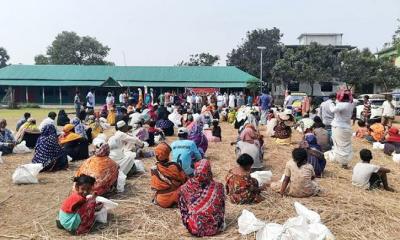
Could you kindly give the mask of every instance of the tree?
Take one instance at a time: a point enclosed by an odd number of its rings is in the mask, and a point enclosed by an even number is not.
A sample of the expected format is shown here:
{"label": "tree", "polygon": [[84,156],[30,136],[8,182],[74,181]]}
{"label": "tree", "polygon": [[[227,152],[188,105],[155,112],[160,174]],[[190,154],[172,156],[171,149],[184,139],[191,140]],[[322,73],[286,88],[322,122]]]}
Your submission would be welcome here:
{"label": "tree", "polygon": [[36,65],[44,65],[49,64],[49,58],[42,54],[35,56],[34,60]]}
{"label": "tree", "polygon": [[263,80],[270,79],[271,77],[271,70],[275,64],[276,61],[279,57],[281,51],[281,47],[280,40],[282,36],[279,29],[275,28],[271,29],[259,29],[247,32],[245,40],[237,48],[232,50],[227,56],[227,66],[235,66],[246,72],[255,76],[260,76],[260,50],[256,48],[259,46],[265,46],[266,48],[263,53]]}
{"label": "tree", "polygon": [[102,44],[94,38],[87,36],[82,37],[78,36],[75,32],[71,32],[63,31],[62,33],[58,34],[52,44],[48,47],[46,52],[47,56],[41,55],[37,55],[35,58],[35,64],[65,64],[88,65],[106,65],[113,64],[105,60],[110,50],[108,46]]}
{"label": "tree", "polygon": [[0,68],[2,68],[6,66],[7,66],[7,61],[9,61],[10,57],[7,52],[5,48],[1,47],[0,48]]}
{"label": "tree", "polygon": [[257,79],[252,79],[254,80],[249,80],[247,83],[246,89],[247,88],[251,94],[252,95],[254,96],[260,91],[261,87],[261,82]]}
{"label": "tree", "polygon": [[315,43],[308,45],[300,46],[294,49],[288,48],[283,48],[283,57],[277,61],[271,71],[272,80],[276,83],[282,83],[286,89],[287,86],[291,81],[306,82],[310,85],[311,90],[310,95],[314,96],[314,84],[323,81],[330,81],[336,76],[339,69],[339,65],[335,51],[335,49],[331,46],[323,46]]}
{"label": "tree", "polygon": [[180,66],[212,66],[216,64],[220,59],[221,58],[217,55],[212,55],[209,53],[202,53],[198,54],[190,55],[190,58],[188,62],[181,61],[181,62],[176,65]]}
{"label": "tree", "polygon": [[364,85],[367,83],[371,83],[376,73],[376,59],[374,55],[367,49],[363,49],[362,51],[355,49],[356,50],[344,51],[339,54],[340,67],[339,76],[340,80],[345,83],[349,89],[355,88],[356,91],[362,90]]}
{"label": "tree", "polygon": [[372,78],[372,80],[376,83],[380,84],[384,88],[385,92],[387,92],[391,91],[395,88],[400,86],[400,70],[398,67],[394,66],[392,62],[386,59],[377,59],[376,62],[375,74]]}

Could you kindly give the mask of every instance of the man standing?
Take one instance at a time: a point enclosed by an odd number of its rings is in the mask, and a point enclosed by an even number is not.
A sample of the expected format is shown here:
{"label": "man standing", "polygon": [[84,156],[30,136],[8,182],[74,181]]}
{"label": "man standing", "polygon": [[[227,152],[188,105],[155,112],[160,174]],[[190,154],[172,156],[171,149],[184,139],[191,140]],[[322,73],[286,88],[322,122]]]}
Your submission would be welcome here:
{"label": "man standing", "polygon": [[80,118],[79,117],[81,109],[81,102],[79,94],[79,92],[77,89],[74,99],[74,108],[76,113],[76,117]]}
{"label": "man standing", "polygon": [[161,91],[160,94],[158,97],[158,101],[160,106],[164,106],[165,101],[165,97],[163,93]]}
{"label": "man standing", "polygon": [[287,90],[287,94],[284,101],[284,108],[286,108],[286,107],[289,103],[291,99],[291,91],[289,90]]}
{"label": "man standing", "polygon": [[90,89],[90,90],[87,95],[86,98],[87,103],[86,104],[88,110],[88,114],[91,115],[95,114],[94,113],[95,99],[94,93],[95,91],[94,89]]}
{"label": "man standing", "polygon": [[386,101],[384,102],[382,106],[383,108],[382,118],[381,122],[385,127],[386,125],[390,128],[395,117],[396,110],[395,107],[395,102],[391,99],[393,99],[392,95],[387,95],[386,97]]}
{"label": "man standing", "polygon": [[267,94],[264,92],[263,92],[259,99],[259,105],[261,108],[261,115],[260,124],[262,125],[266,125],[267,113],[271,105],[271,97]]}
{"label": "man standing", "polygon": [[124,107],[126,103],[126,91],[122,92],[121,93],[119,96],[119,102],[121,107]]}
{"label": "man standing", "polygon": [[322,121],[325,126],[325,128],[330,134],[331,130],[331,124],[334,117],[334,113],[330,110],[330,107],[335,100],[336,96],[335,94],[330,94],[328,99],[325,101],[321,103],[319,111],[319,116],[322,120]]}
{"label": "man standing", "polygon": [[228,104],[229,108],[235,108],[235,96],[232,91],[229,96],[229,102]]}

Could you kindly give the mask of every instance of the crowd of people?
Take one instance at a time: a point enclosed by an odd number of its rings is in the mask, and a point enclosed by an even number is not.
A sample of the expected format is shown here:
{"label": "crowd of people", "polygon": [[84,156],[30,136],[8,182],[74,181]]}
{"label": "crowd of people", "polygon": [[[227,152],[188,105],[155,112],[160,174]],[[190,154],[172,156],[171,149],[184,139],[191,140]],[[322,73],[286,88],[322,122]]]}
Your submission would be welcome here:
{"label": "crowd of people", "polygon": [[[78,91],[74,99],[75,116],[70,119],[65,111],[52,112],[37,126],[30,113],[25,113],[22,119],[18,121],[15,135],[8,129],[6,120],[0,120],[0,150],[4,155],[12,153],[14,147],[25,139],[34,150],[32,162],[43,164],[43,171],[56,171],[68,168],[69,161],[84,160],[75,173],[72,193],[62,204],[57,222],[57,226],[74,234],[88,233],[94,223],[94,213],[101,209],[101,204],[97,204],[94,197],[115,194],[119,176],[131,177],[137,174],[141,159],[155,157],[156,163],[151,169],[151,187],[154,192],[152,202],[162,208],[178,207],[181,214],[182,222],[191,234],[201,237],[214,235],[224,230],[225,198],[235,204],[256,204],[264,200],[262,192],[269,188],[285,195],[296,197],[311,197],[324,192],[315,179],[323,177],[327,161],[337,162],[347,170],[353,155],[352,141],[353,133],[351,122],[355,105],[350,90],[340,90],[336,95],[332,95],[315,110],[307,99],[303,103],[301,117],[297,118],[293,108],[274,107],[272,97],[265,93],[255,97],[239,93],[225,93],[203,94],[187,93],[178,95],[172,92],[165,92],[156,96],[152,89],[130,93],[124,91],[119,95],[117,104],[112,92],[108,94],[103,107],[96,112],[94,90],[90,90],[86,97],[86,104],[82,104]],[[222,141],[223,130],[219,125],[219,121],[227,121],[238,130],[237,140],[231,144],[235,147],[237,165],[226,173],[225,185],[214,180],[211,167],[213,159],[207,159],[208,143]],[[297,130],[302,133],[302,141],[292,150],[292,159],[287,162],[281,181],[263,185],[250,175],[254,172],[265,170],[264,151],[267,139],[278,144],[293,145],[292,134]],[[392,126],[392,118],[388,110],[382,121],[373,123],[368,119],[368,103],[366,98],[364,119],[359,121],[355,137],[385,143],[385,153],[400,152],[400,131]],[[386,174],[391,170],[370,163],[373,157],[371,151],[364,149],[360,153],[361,162],[354,165],[352,181],[353,185],[366,189],[381,187],[391,191]],[[175,135],[179,138],[169,145],[165,139]],[[261,124],[265,126],[265,137],[260,130]],[[107,137],[103,132],[108,129],[111,136]],[[393,106],[389,97],[387,106]]]}

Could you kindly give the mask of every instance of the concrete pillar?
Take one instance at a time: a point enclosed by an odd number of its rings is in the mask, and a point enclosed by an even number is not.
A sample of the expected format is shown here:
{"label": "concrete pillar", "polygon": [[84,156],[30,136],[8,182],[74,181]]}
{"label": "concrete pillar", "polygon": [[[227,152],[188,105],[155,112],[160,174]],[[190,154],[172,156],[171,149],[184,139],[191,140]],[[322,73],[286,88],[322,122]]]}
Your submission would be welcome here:
{"label": "concrete pillar", "polygon": [[26,96],[26,103],[30,102],[29,101],[29,98],[28,87],[25,88],[25,94],[26,92],[25,96],[26,94],[25,98]]}
{"label": "concrete pillar", "polygon": [[46,104],[45,103],[45,90],[43,86],[42,88],[42,105]]}
{"label": "concrete pillar", "polygon": [[62,94],[61,87],[59,87],[59,102],[61,106],[62,104]]}

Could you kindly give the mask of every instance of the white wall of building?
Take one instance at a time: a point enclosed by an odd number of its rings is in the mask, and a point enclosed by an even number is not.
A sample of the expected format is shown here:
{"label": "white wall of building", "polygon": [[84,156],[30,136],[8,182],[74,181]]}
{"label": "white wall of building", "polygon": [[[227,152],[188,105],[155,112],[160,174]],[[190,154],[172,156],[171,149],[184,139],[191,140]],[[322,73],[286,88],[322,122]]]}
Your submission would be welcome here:
{"label": "white wall of building", "polygon": [[342,36],[341,34],[323,35],[324,34],[318,35],[310,35],[304,34],[299,37],[299,44],[302,45],[309,45],[313,42],[315,42],[321,45],[331,45],[335,46],[342,45]]}

